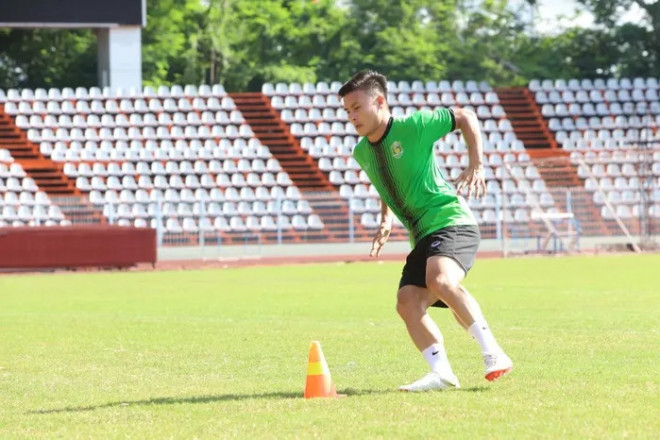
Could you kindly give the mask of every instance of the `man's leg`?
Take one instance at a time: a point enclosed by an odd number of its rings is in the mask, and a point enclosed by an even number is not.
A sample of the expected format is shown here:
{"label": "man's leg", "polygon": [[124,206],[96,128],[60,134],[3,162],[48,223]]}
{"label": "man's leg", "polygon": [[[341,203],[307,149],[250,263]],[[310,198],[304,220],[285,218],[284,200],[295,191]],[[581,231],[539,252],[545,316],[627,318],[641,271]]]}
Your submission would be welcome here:
{"label": "man's leg", "polygon": [[452,309],[452,313],[457,322],[467,331],[469,327],[470,326],[467,326],[457,314]]}
{"label": "man's leg", "polygon": [[431,372],[416,382],[400,387],[402,391],[425,391],[435,389],[443,389],[460,386],[458,381],[452,370],[445,351],[443,337],[439,329],[427,312],[428,307],[438,299],[427,289],[412,285],[405,285],[399,289],[397,296],[397,311],[403,320],[410,336],[416,346],[422,353],[431,368]]}
{"label": "man's leg", "polygon": [[409,335],[416,346],[421,351],[433,344],[443,340],[442,334],[435,323],[428,314],[427,310],[430,305],[436,301],[435,295],[427,289],[422,287],[411,285],[407,285],[400,288],[397,294],[397,312],[403,320],[407,328]]}
{"label": "man's leg", "polygon": [[500,347],[488,326],[477,301],[460,283],[465,278],[465,271],[454,259],[444,256],[434,256],[427,259],[426,276],[426,282],[428,289],[447,305],[451,308],[459,322],[467,329],[469,334],[480,344],[486,365],[486,380],[494,380],[512,370],[512,362]]}

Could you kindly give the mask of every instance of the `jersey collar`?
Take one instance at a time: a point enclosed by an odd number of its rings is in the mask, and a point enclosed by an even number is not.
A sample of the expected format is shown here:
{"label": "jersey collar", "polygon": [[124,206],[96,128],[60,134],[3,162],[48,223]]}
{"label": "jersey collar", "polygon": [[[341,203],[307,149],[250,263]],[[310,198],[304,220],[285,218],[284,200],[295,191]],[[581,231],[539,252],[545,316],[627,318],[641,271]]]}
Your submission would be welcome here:
{"label": "jersey collar", "polygon": [[387,125],[386,129],[381,138],[376,141],[377,142],[372,142],[367,139],[369,143],[373,146],[375,146],[380,145],[385,138],[386,138],[389,133],[390,130],[393,123],[393,117],[391,116],[390,115]]}

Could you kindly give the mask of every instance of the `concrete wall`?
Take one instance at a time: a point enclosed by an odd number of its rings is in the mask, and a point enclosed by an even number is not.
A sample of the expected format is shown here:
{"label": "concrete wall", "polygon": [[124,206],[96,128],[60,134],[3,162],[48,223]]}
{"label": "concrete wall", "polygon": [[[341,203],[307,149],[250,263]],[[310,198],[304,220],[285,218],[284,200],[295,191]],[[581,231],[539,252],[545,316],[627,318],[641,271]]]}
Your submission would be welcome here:
{"label": "concrete wall", "polygon": [[141,28],[137,26],[122,26],[110,28],[97,28],[98,48],[98,82],[101,87],[109,86],[114,88],[121,87],[125,89],[132,87],[141,88],[142,83],[141,62]]}
{"label": "concrete wall", "polygon": [[128,267],[138,263],[155,263],[157,258],[156,243],[156,231],[148,228],[133,228],[114,226],[92,225],[88,226],[0,228],[0,269],[39,268],[84,267]]}

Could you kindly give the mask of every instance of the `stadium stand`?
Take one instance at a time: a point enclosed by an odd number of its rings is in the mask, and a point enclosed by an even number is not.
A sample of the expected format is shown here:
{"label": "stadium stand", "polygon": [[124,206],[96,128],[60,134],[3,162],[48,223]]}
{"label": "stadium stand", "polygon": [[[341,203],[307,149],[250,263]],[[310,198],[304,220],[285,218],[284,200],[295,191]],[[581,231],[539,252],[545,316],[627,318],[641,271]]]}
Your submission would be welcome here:
{"label": "stadium stand", "polygon": [[33,179],[27,176],[21,165],[14,162],[12,157],[4,152],[0,158],[0,227],[10,226],[65,225],[70,224],[58,206],[52,204],[50,199],[46,193],[38,189]]}
{"label": "stadium stand", "polygon": [[570,160],[577,168],[577,173],[601,215],[612,228],[616,228],[612,221],[616,219],[622,221],[634,232],[638,229],[638,219],[643,215],[660,216],[659,196],[660,174],[660,102],[658,94],[658,80],[654,78],[611,78],[590,80],[531,80],[529,87],[560,147],[570,154]]}
{"label": "stadium stand", "polygon": [[278,113],[270,104],[270,100],[263,94],[255,92],[232,93],[232,97],[248,122],[253,129],[256,137],[264,144],[278,161],[293,183],[301,191],[301,196],[309,205],[313,212],[308,218],[308,226],[305,230],[304,240],[345,240],[350,237],[350,232],[346,226],[346,217],[347,209],[337,195],[333,194],[331,185],[315,165],[313,161],[301,148],[295,137],[291,135],[287,125],[280,118]]}
{"label": "stadium stand", "polygon": [[[227,94],[221,85],[145,87],[141,89],[74,88],[0,91],[0,128],[4,134],[0,154],[1,225],[63,224],[94,221],[113,224],[158,227],[165,233],[165,243],[195,244],[198,236],[207,232],[234,243],[259,233],[267,240],[283,239],[347,239],[349,228],[355,239],[369,239],[378,223],[380,203],[376,192],[351,155],[358,138],[336,94],[341,84],[337,82],[263,84],[262,94]],[[543,227],[538,217],[567,210],[567,202],[557,199],[553,186],[578,185],[589,195],[588,209],[610,226],[610,219],[623,219],[632,227],[641,214],[660,215],[660,103],[656,78],[609,80],[533,80],[512,99],[528,94],[544,126],[520,130],[518,119],[509,116],[507,91],[495,91],[487,83],[472,81],[388,82],[388,99],[394,116],[404,116],[414,111],[454,105],[473,109],[481,120],[488,194],[481,200],[469,201],[487,239],[498,235],[499,220],[504,220],[513,235],[515,230],[536,231]],[[467,149],[457,131],[435,143],[435,156],[444,175],[453,181],[467,164]],[[568,174],[556,174],[556,168],[541,167],[536,159],[554,155],[570,157]],[[73,209],[52,197],[59,193],[79,198]],[[61,177],[44,177],[44,164],[55,168]],[[401,239],[406,234],[398,223],[394,236]],[[541,130],[548,130],[538,142],[533,136]],[[651,185],[648,197],[640,190]],[[347,227],[346,219],[352,215],[353,223]],[[316,192],[332,192],[315,198]]]}
{"label": "stadium stand", "polygon": [[42,155],[60,164],[65,174],[75,181],[76,188],[89,197],[91,203],[101,209],[108,222],[121,225],[154,226],[160,221],[164,232],[172,234],[195,234],[200,231],[241,232],[273,232],[280,227],[295,238],[295,231],[323,227],[278,162],[256,138],[231,99],[220,85],[197,87],[188,85],[124,91],[98,88],[57,89],[28,91],[7,90],[4,111],[15,117],[16,125],[27,132],[27,139],[37,144]]}

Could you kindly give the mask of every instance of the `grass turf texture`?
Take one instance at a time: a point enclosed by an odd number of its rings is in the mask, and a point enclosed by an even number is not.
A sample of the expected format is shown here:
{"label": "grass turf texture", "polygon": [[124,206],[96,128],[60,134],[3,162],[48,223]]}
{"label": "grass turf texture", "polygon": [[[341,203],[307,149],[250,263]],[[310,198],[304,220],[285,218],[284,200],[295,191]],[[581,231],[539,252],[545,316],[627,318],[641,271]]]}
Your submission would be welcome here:
{"label": "grass turf texture", "polygon": [[[444,309],[431,312],[443,332],[450,360],[463,386],[462,390],[416,394],[396,392],[396,387],[421,377],[428,368],[410,341],[393,307],[401,263],[366,263],[244,268],[225,270],[1,276],[0,285],[0,438],[535,438],[655,438],[659,431],[660,300],[658,274],[660,255],[480,260],[465,283],[481,304],[498,339],[515,361],[514,373],[490,385],[483,377],[483,364],[478,347]],[[302,400],[309,342],[319,339],[338,390],[349,395],[342,399]]]}

